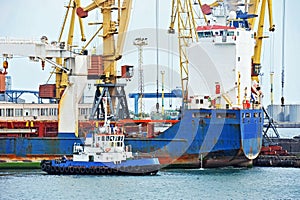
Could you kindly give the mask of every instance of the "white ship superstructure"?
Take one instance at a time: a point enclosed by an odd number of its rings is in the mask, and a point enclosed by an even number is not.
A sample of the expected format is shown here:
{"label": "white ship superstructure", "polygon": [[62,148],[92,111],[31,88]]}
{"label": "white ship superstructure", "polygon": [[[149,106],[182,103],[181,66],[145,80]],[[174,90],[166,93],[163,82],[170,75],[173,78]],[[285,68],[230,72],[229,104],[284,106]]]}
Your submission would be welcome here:
{"label": "white ship superstructure", "polygon": [[[255,43],[254,32],[248,29],[239,23],[235,24],[235,21],[226,20],[225,24],[220,25],[215,22],[197,27],[198,41],[190,46],[188,50],[188,54],[190,67],[189,82],[194,84],[190,84],[190,108],[241,108],[251,101],[251,87],[252,83],[251,78],[251,57],[253,56]],[[217,22],[222,21],[219,14]],[[218,13],[222,12],[218,10]]]}

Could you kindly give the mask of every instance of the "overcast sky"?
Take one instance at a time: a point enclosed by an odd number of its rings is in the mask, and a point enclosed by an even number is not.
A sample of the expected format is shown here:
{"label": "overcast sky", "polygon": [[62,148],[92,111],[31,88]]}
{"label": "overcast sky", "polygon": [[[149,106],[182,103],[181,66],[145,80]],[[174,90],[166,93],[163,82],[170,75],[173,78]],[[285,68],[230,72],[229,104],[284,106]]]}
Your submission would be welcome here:
{"label": "overcast sky", "polygon": [[[68,2],[64,0],[0,0],[1,13],[0,28],[0,37],[20,38],[31,39],[38,39],[45,34],[51,41],[58,39],[60,28],[61,28],[65,11],[64,5]],[[300,0],[286,0],[285,39],[285,87],[284,94],[287,104],[292,103],[300,103],[300,94],[298,86],[300,85],[299,71],[300,41],[299,37],[300,27],[299,16]],[[262,81],[265,96],[264,103],[270,104],[269,85],[270,64],[273,65],[275,74],[275,95],[274,97],[275,103],[279,104],[281,95],[281,70],[282,62],[281,58],[282,42],[282,10],[283,0],[274,0],[273,3],[274,16],[273,16],[276,27],[276,32],[272,34],[270,39],[265,39],[265,43],[262,62],[264,75]],[[42,71],[39,63],[27,62],[27,59],[21,58],[16,58],[11,62],[8,70],[13,79],[13,89],[38,90],[38,85],[43,84],[47,81],[51,69],[48,65],[44,71]],[[155,28],[155,0],[134,0],[133,7],[129,29],[132,30],[150,28]],[[165,29],[169,28],[171,0],[161,0],[159,6],[159,28]],[[147,65],[155,64],[155,58],[150,61],[143,61]],[[92,1],[82,0],[82,5],[87,5]],[[269,45],[274,46],[272,51]],[[90,20],[97,20],[95,18]]]}

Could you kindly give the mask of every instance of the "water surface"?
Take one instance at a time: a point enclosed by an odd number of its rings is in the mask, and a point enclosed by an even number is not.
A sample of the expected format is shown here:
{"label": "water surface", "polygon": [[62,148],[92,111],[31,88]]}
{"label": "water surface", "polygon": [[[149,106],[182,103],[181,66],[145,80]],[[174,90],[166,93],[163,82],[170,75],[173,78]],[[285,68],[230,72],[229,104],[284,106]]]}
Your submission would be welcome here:
{"label": "water surface", "polygon": [[0,199],[95,199],[300,199],[300,168],[269,168],[255,167],[249,169],[241,168],[237,168],[178,170],[167,170],[161,171],[155,176],[95,176],[65,175],[48,175],[38,170],[0,170]]}

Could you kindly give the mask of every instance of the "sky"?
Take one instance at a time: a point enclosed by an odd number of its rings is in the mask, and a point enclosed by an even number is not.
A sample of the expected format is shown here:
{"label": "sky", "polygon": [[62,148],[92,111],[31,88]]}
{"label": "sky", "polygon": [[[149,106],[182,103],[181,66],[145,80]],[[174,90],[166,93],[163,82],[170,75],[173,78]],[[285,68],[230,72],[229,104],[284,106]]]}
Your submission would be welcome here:
{"label": "sky", "polygon": [[[0,0],[1,13],[0,28],[0,38],[7,37],[11,38],[34,39],[38,39],[45,35],[52,41],[57,40],[63,21],[65,10],[66,0]],[[285,37],[285,55],[284,59],[285,73],[285,83],[284,94],[286,104],[300,103],[300,93],[297,86],[300,85],[299,73],[300,39],[299,35],[300,29],[299,14],[300,0],[286,0]],[[264,44],[262,58],[262,79],[261,83],[264,91],[264,104],[270,104],[270,83],[269,78],[270,70],[274,71],[274,104],[280,104],[281,90],[282,45],[282,10],[283,0],[273,0],[273,18],[276,30],[273,34],[265,33],[271,37],[264,40]],[[29,62],[27,58],[16,57],[12,60],[9,60],[9,75],[13,78],[12,89],[34,90],[38,90],[38,85],[46,83],[52,70],[48,64],[42,71],[40,63]],[[148,29],[155,29],[156,25],[155,0],[134,0],[129,27],[129,31],[136,31]],[[169,28],[171,0],[159,0],[158,27],[165,31]],[[150,66],[156,64],[156,59],[146,54],[144,64]],[[161,55],[159,59],[159,65],[165,66],[169,64],[165,55]],[[82,0],[82,5],[87,5],[92,1]],[[96,29],[92,27],[86,27],[87,33]],[[128,54],[134,54],[133,46]],[[175,84],[169,87],[180,86],[181,83]],[[137,66],[137,59],[131,63]],[[91,21],[95,21],[98,18],[94,17]],[[151,48],[155,45],[152,40]],[[150,85],[156,84],[154,80]],[[75,36],[75,41],[80,37]],[[151,72],[144,76],[152,75]],[[268,26],[268,22],[266,22],[266,29]]]}

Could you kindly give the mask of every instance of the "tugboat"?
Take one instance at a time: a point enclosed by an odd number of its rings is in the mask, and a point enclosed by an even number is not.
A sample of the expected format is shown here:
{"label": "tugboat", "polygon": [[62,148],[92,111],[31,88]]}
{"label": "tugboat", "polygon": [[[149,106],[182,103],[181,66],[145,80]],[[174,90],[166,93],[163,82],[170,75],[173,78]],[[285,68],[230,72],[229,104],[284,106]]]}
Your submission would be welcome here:
{"label": "tugboat", "polygon": [[65,155],[61,159],[49,160],[44,160],[40,162],[41,169],[49,174],[72,174],[108,175],[112,174],[119,175],[156,175],[160,167],[160,164],[158,158],[141,158],[132,155],[131,146],[124,146],[124,140],[125,136],[122,131],[121,127],[111,127],[109,121],[106,121],[102,127],[96,128],[93,132],[88,134],[85,140],[84,144],[74,143],[73,148],[73,159],[67,159]]}

